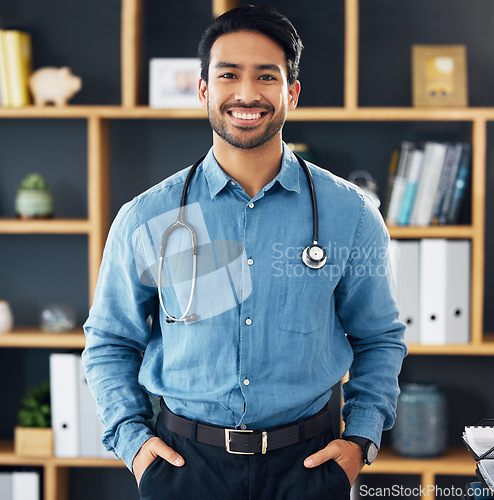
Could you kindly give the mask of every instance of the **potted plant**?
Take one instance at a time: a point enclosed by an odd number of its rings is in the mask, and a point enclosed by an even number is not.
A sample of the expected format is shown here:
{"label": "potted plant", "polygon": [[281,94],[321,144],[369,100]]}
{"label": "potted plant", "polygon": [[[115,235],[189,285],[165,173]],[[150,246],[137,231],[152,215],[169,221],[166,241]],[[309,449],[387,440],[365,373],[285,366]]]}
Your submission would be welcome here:
{"label": "potted plant", "polygon": [[15,429],[15,453],[20,456],[26,456],[47,457],[53,455],[53,431],[51,427],[50,388],[48,382],[44,382],[29,389],[22,401],[22,407],[18,413],[18,425]]}
{"label": "potted plant", "polygon": [[48,185],[40,174],[34,173],[27,176],[23,179],[18,189],[15,204],[15,209],[16,213],[19,217],[24,219],[37,218],[49,218],[53,216],[54,205],[52,196]]}

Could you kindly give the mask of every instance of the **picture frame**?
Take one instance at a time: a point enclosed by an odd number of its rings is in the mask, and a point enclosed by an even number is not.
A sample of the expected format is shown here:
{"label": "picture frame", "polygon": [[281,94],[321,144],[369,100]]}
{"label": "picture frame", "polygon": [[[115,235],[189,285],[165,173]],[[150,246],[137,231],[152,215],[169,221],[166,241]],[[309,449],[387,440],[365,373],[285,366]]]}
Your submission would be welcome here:
{"label": "picture frame", "polygon": [[462,45],[412,45],[413,106],[420,107],[433,106],[468,107],[466,47]]}
{"label": "picture frame", "polygon": [[149,94],[149,106],[152,108],[201,108],[198,93],[198,87],[200,75],[200,60],[197,58],[151,58],[150,63]]}

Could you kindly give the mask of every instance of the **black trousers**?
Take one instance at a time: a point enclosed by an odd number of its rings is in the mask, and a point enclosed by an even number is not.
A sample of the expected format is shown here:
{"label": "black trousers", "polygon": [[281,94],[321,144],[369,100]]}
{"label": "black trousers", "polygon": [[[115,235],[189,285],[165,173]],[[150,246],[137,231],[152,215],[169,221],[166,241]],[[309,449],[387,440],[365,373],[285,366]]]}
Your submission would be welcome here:
{"label": "black trousers", "polygon": [[141,500],[317,500],[350,500],[350,483],[344,471],[335,461],[331,460],[314,469],[307,469],[302,465],[305,458],[324,447],[334,438],[333,433],[329,431],[314,438],[294,445],[262,454],[250,455],[233,455],[218,447],[196,442],[173,433],[166,429],[158,417],[155,433],[184,458],[185,466],[177,468],[159,457],[153,461],[145,471],[141,479],[139,490]]}

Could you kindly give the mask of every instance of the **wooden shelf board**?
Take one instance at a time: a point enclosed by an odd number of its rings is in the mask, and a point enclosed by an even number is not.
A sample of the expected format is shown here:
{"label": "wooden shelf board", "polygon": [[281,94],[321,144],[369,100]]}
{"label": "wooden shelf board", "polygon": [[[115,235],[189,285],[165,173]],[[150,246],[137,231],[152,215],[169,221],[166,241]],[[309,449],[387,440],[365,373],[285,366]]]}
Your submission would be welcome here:
{"label": "wooden shelf board", "polygon": [[48,333],[35,328],[17,328],[10,332],[0,334],[0,348],[54,348],[83,349],[85,346],[85,337],[82,329],[75,329],[74,331],[66,333]]}
{"label": "wooden shelf board", "polygon": [[[0,118],[76,118],[85,119],[91,116],[97,116],[104,107],[100,106],[74,106],[70,105],[61,107],[55,106],[40,107],[32,105],[18,108],[2,107],[0,109]],[[109,109],[114,108],[110,106]]]}
{"label": "wooden shelf board", "polygon": [[[372,108],[360,107],[355,108],[335,107],[300,107],[288,113],[287,120],[292,121],[452,121],[494,120],[494,108],[477,108],[473,107],[459,108],[450,108],[376,107]],[[69,105],[62,107],[49,106],[45,107],[28,106],[19,108],[12,108],[4,107],[0,108],[0,118],[48,118],[87,119],[92,117],[112,119],[153,119],[207,119],[207,111],[201,108],[155,109],[148,106],[90,106],[75,106]]]}
{"label": "wooden shelf board", "polygon": [[358,107],[354,109],[321,107],[300,107],[288,113],[287,119],[295,121],[436,121],[471,121],[477,119],[492,119],[494,116],[494,108],[414,108],[410,107],[396,108],[391,107],[381,108],[374,108]]}
{"label": "wooden shelf board", "polygon": [[408,346],[410,354],[435,355],[463,355],[486,356],[494,356],[494,338],[489,335],[484,335],[484,341],[481,343],[459,344],[430,345],[412,344]]}
{"label": "wooden shelf board", "polygon": [[419,459],[405,458],[398,455],[389,449],[381,449],[377,459],[371,466],[363,468],[362,472],[367,473],[390,474],[414,474],[433,473],[437,475],[474,475],[475,467],[475,461],[466,449],[449,449],[443,456],[427,459]]}
{"label": "wooden shelf board", "polygon": [[89,220],[85,219],[32,219],[26,220],[16,219],[0,218],[0,234],[89,234],[91,231],[91,225]]}
{"label": "wooden shelf board", "polygon": [[19,457],[14,452],[14,445],[12,441],[0,441],[0,465],[29,466],[43,466],[50,465],[60,467],[126,467],[122,460],[102,458],[94,458],[80,457],[72,458],[50,457]]}
{"label": "wooden shelf board", "polygon": [[202,108],[188,108],[166,109],[157,109],[146,106],[137,106],[135,107],[127,107],[105,108],[101,108],[99,115],[104,118],[127,119],[207,119],[208,115],[206,110]]}
{"label": "wooden shelf board", "polygon": [[[378,459],[369,467],[365,467],[362,472],[366,473],[391,474],[411,474],[434,473],[438,475],[474,475],[475,462],[466,449],[449,449],[443,456],[427,459],[415,459],[402,457],[387,448],[379,451]],[[100,458],[87,458],[83,457],[71,458],[49,457],[20,457],[14,454],[14,446],[12,441],[0,441],[0,465],[16,465],[43,466],[49,464],[61,467],[124,467],[125,465],[121,460]]]}
{"label": "wooden shelf board", "polygon": [[475,233],[473,227],[469,225],[460,226],[454,225],[445,225],[443,226],[427,226],[423,227],[403,226],[389,226],[388,230],[392,238],[410,239],[433,238],[444,238],[469,239],[473,237]]}

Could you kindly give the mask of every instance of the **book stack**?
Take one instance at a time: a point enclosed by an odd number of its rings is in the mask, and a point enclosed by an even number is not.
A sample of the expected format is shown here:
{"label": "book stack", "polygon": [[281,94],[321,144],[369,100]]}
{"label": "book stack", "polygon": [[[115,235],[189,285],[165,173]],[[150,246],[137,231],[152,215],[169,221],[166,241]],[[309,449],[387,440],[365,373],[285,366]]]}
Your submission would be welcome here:
{"label": "book stack", "polygon": [[[484,420],[477,426],[466,426],[462,438],[467,448],[477,462],[476,473],[479,482],[477,487],[478,493],[469,496],[465,494],[465,498],[475,498],[490,499],[494,498],[494,420]],[[471,489],[475,483],[471,483]]]}
{"label": "book stack", "polygon": [[54,454],[58,457],[88,457],[115,458],[113,454],[104,448],[101,442],[103,426],[97,415],[96,403],[89,389],[82,364],[81,357],[78,353],[51,353],[50,358],[50,387],[52,422],[54,437]]}
{"label": "book stack", "polygon": [[471,167],[471,145],[467,143],[444,143],[429,141],[420,146],[413,142],[402,141],[398,150],[393,153],[389,168],[388,189],[384,212],[387,225],[412,226],[445,225],[458,223],[460,212],[466,193],[466,186]]}
{"label": "book stack", "polygon": [[0,500],[40,500],[40,473],[36,471],[0,471]]}
{"label": "book stack", "polygon": [[32,59],[31,38],[30,34],[15,30],[0,30],[0,105],[8,107],[20,107],[29,105],[31,101],[28,86],[29,77],[32,72]]}
{"label": "book stack", "polygon": [[429,345],[458,344],[467,344],[470,339],[470,308],[471,244],[469,240],[450,240],[439,238],[435,239],[409,240],[391,240],[390,247],[391,266],[395,282],[401,320],[407,325],[405,336],[405,342]]}

